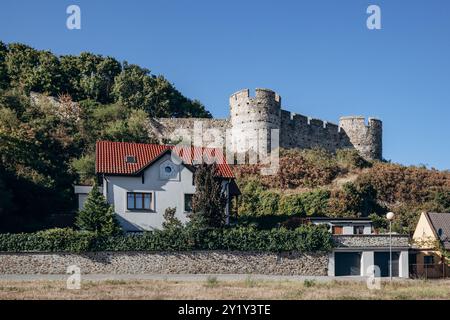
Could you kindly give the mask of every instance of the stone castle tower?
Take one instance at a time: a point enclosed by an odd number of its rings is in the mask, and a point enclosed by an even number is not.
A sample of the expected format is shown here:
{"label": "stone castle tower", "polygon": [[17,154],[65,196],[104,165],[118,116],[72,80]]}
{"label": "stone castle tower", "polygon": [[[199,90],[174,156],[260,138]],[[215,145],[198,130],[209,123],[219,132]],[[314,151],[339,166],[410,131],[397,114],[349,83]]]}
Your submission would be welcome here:
{"label": "stone castle tower", "polygon": [[[340,117],[339,125],[293,113],[282,109],[281,98],[276,92],[268,89],[256,89],[253,97],[247,88],[231,95],[229,100],[230,110],[230,117],[226,119],[183,119],[165,118],[155,119],[154,130],[160,138],[175,138],[174,133],[176,129],[194,130],[195,123],[201,121],[203,130],[209,130],[222,131],[225,138],[225,130],[230,131],[234,142],[234,152],[244,152],[253,148],[254,144],[249,142],[258,137],[260,145],[262,140],[264,145],[259,147],[270,148],[271,129],[279,129],[279,146],[283,148],[312,148],[319,147],[333,153],[340,149],[351,148],[356,149],[365,159],[382,159],[382,121],[369,117],[367,125],[364,117],[358,116]],[[210,143],[208,134],[204,134],[206,144]],[[267,133],[261,140],[261,132]]]}

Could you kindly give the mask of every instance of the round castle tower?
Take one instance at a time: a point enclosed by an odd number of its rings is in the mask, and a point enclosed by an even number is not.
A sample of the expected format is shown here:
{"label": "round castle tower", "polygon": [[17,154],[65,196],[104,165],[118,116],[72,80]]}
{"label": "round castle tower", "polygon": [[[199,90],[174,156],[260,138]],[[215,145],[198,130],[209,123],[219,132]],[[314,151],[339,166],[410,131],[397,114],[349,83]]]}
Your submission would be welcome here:
{"label": "round castle tower", "polygon": [[233,143],[235,152],[245,152],[249,150],[257,151],[263,148],[268,148],[265,150],[270,150],[270,139],[271,129],[280,129],[281,123],[281,97],[272,90],[257,88],[255,91],[255,96],[251,97],[248,89],[241,90],[231,95],[229,100],[230,106],[230,120],[232,128]]}
{"label": "round castle tower", "polygon": [[351,145],[365,158],[370,160],[377,159],[382,159],[382,121],[374,118],[368,118],[368,125],[365,124],[365,118],[361,116],[349,116],[345,117],[341,117],[339,121],[339,126],[341,130],[343,129],[344,138],[348,139]]}

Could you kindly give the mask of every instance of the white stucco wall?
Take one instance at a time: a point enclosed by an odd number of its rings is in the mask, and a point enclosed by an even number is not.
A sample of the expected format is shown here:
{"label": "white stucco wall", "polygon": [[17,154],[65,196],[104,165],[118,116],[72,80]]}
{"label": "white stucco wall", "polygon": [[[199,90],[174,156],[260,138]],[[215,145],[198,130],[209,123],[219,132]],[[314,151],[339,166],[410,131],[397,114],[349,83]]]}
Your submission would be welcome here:
{"label": "white stucco wall", "polygon": [[[178,177],[170,180],[160,178],[160,164],[170,159],[170,154],[164,156],[144,171],[144,183],[142,183],[142,177],[116,176],[106,176],[104,179],[104,194],[109,203],[113,205],[119,221],[125,231],[138,231],[151,230],[155,228],[160,229],[164,220],[163,215],[167,207],[176,207],[176,217],[185,223],[188,219],[184,210],[184,194],[192,194],[196,191],[193,182],[193,173],[183,165],[176,165],[178,172]],[[153,210],[149,211],[133,211],[127,209],[127,192],[153,192]]]}
{"label": "white stucco wall", "polygon": [[374,259],[374,252],[372,251],[363,251],[361,257],[361,266],[360,270],[361,272],[361,276],[369,276],[373,275]]}
{"label": "white stucco wall", "polygon": [[408,251],[405,250],[400,252],[399,263],[399,277],[404,278],[409,278],[409,255]]}

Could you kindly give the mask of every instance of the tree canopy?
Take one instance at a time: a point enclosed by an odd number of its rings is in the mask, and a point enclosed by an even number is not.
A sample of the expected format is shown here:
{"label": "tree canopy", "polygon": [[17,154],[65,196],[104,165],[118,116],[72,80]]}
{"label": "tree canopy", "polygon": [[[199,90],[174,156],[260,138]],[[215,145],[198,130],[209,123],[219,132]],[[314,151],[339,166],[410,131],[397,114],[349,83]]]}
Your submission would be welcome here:
{"label": "tree canopy", "polygon": [[67,55],[57,56],[48,51],[35,49],[24,44],[16,43],[7,44],[0,42],[0,231],[31,231],[48,226],[50,216],[62,213],[74,212],[76,205],[73,184],[93,184],[95,174],[95,142],[101,139],[106,140],[150,143],[156,142],[148,125],[148,117],[212,117],[203,105],[182,95],[171,83],[162,76],[153,75],[148,69],[125,62],[121,63],[112,57],[85,52],[78,55]]}

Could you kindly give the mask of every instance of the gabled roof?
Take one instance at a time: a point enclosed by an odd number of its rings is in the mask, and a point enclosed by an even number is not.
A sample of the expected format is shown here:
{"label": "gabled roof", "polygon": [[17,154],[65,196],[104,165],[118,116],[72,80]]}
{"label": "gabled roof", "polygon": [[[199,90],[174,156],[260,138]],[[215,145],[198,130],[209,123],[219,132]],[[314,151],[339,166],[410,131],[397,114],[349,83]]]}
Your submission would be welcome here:
{"label": "gabled roof", "polygon": [[446,250],[450,250],[450,213],[425,213],[426,216],[429,223],[432,228],[436,238],[440,240]]}
{"label": "gabled roof", "polygon": [[[149,166],[166,154],[175,150],[177,155],[179,155],[185,165],[193,165],[196,159],[202,159],[202,153],[206,159],[218,159],[217,169],[221,178],[234,178],[234,175],[229,165],[226,163],[223,151],[219,149],[194,147],[176,148],[175,146],[154,144],[102,141],[96,142],[96,173],[118,175],[138,175]],[[136,161],[133,163],[126,163],[126,156],[134,156]],[[192,156],[188,155],[190,151]]]}

